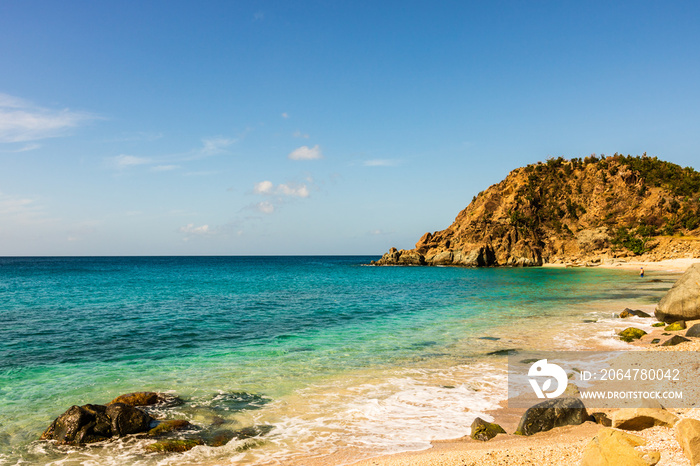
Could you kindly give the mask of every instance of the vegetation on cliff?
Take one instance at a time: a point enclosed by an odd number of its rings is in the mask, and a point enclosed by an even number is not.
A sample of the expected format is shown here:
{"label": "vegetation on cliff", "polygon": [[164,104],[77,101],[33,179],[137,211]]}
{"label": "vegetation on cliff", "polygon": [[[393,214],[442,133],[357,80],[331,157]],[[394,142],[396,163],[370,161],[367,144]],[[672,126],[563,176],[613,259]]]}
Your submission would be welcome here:
{"label": "vegetation on cliff", "polygon": [[[546,262],[558,262],[604,256],[621,256],[647,254],[660,246],[663,237],[682,236],[697,238],[700,232],[700,173],[653,157],[615,155],[610,157],[555,158],[514,170],[501,182],[478,194],[447,229],[423,235],[413,250],[392,250],[377,261],[378,265],[459,265],[478,266],[501,265],[540,265]],[[700,251],[700,242],[691,249]]]}

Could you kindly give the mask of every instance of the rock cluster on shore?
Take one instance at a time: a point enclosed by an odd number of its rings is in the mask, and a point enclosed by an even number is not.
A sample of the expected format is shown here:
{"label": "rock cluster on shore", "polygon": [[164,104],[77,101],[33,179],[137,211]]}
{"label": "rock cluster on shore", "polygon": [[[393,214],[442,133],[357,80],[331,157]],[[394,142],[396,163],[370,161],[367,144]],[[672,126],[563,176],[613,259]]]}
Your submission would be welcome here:
{"label": "rock cluster on shore", "polygon": [[372,264],[379,265],[529,266],[537,266],[547,263],[585,264],[632,256],[649,261],[700,256],[700,173],[649,157],[616,156],[567,160],[559,158],[513,170],[505,179],[476,196],[447,229],[424,234],[411,250],[393,248]]}
{"label": "rock cluster on shore", "polygon": [[[147,410],[155,408],[160,412],[167,408],[182,405],[184,401],[173,395],[155,392],[135,392],[119,396],[105,405],[88,404],[81,406],[74,405],[54,420],[39,439],[55,441],[59,445],[82,445],[110,440],[132,435],[140,435],[143,439],[155,440],[144,447],[149,452],[183,452],[200,445],[221,446],[234,439],[242,440],[260,438],[274,428],[268,425],[252,426],[233,430],[211,426],[203,428],[195,425],[184,419],[156,419]],[[256,409],[255,400],[259,404],[263,398],[258,395],[242,393],[230,394],[230,402]],[[253,442],[240,448],[249,448],[256,445]]]}

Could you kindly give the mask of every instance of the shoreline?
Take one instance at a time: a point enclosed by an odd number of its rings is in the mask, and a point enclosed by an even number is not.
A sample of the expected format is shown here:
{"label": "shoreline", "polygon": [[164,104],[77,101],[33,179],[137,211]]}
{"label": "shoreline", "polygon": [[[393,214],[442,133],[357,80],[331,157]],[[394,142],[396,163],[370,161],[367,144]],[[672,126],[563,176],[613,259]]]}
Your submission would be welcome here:
{"label": "shoreline", "polygon": [[636,260],[633,258],[629,260],[619,258],[602,260],[597,263],[570,264],[562,263],[551,263],[543,264],[542,267],[549,268],[588,267],[595,267],[609,269],[638,270],[643,267],[645,271],[660,271],[674,273],[683,273],[687,268],[696,263],[700,263],[700,258],[691,257],[681,258],[667,259],[660,261],[652,261]]}
{"label": "shoreline", "polygon": [[[513,433],[526,408],[507,408],[505,399],[501,404],[501,408],[489,411],[488,415],[506,430],[507,434],[500,434],[486,442],[474,440],[467,435],[456,439],[433,441],[428,449],[379,456],[351,463],[354,466],[429,466],[434,465],[451,466],[532,465],[545,466],[578,465],[581,461],[585,447],[603,426],[589,421],[577,426],[566,426],[524,437]],[[643,437],[648,444],[638,449],[645,451],[655,450],[661,452],[661,459],[657,464],[661,466],[683,466],[690,465],[675,437],[674,428],[654,427],[633,434]],[[600,268],[634,270],[643,267],[646,272],[682,273],[691,265],[700,262],[700,258],[683,258],[653,262],[649,261],[617,260],[591,265]],[[693,338],[689,341],[671,347],[650,346],[653,339],[660,338],[662,342],[671,336],[663,335],[663,326],[652,329],[640,339],[630,343],[623,351],[700,351],[700,338]],[[668,409],[681,418],[700,419],[700,408]],[[546,264],[542,267],[566,267],[566,264]],[[656,322],[652,309],[648,310],[652,320]],[[687,321],[688,328],[699,321]],[[595,411],[612,412],[616,409],[603,409]],[[671,335],[684,335],[685,331],[671,333]],[[610,323],[611,332],[617,326]],[[640,322],[630,321],[630,326]],[[626,303],[620,303],[623,309]],[[594,351],[598,348],[587,348]]]}

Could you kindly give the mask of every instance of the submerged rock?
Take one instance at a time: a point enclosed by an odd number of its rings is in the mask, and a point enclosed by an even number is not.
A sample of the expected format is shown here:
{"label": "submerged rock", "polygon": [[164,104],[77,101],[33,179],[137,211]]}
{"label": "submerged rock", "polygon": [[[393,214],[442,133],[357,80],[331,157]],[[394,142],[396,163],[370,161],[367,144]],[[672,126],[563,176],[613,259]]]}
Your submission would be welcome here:
{"label": "submerged rock", "polygon": [[120,403],[132,406],[147,406],[160,405],[173,406],[182,404],[182,400],[176,396],[168,394],[156,392],[134,392],[132,393],[124,394],[117,397],[108,403],[106,404],[109,405]]}
{"label": "submerged rock", "polygon": [[556,427],[568,425],[578,425],[588,420],[589,416],[584,405],[580,399],[570,397],[566,398],[548,400],[537,404],[528,409],[522,417],[514,434],[530,436],[536,433],[550,430]]}
{"label": "submerged rock", "polygon": [[202,439],[167,439],[158,441],[145,447],[147,451],[164,453],[167,452],[186,452],[197,446],[206,444]]}
{"label": "submerged rock", "polygon": [[194,427],[189,421],[185,420],[166,420],[164,421],[160,421],[157,426],[149,430],[148,433],[151,436],[157,436],[177,431],[186,430],[194,428]]}

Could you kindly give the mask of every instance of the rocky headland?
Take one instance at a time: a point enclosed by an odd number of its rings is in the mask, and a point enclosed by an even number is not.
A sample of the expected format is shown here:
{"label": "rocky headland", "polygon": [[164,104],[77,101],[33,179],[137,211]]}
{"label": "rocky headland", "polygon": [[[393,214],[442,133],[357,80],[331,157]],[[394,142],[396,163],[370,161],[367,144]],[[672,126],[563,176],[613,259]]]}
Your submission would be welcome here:
{"label": "rocky headland", "polygon": [[653,157],[616,155],[609,157],[557,158],[515,169],[502,181],[479,193],[447,229],[423,235],[412,250],[392,249],[372,264],[379,265],[527,266],[539,266],[545,264],[596,264],[612,260],[658,261],[677,258],[700,257],[700,173]]}

